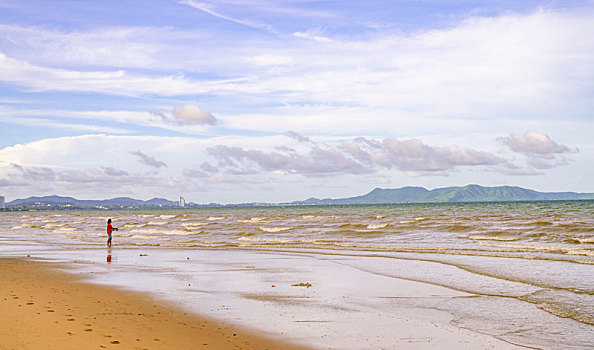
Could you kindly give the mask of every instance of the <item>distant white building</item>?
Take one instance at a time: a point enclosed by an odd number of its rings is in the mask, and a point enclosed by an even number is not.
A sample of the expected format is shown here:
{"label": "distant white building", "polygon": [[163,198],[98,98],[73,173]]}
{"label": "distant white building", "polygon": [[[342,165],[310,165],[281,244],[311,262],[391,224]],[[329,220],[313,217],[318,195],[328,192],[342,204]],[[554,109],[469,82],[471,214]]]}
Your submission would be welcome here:
{"label": "distant white building", "polygon": [[4,196],[0,196],[0,209],[5,209],[5,198]]}
{"label": "distant white building", "polygon": [[185,207],[185,200],[184,198],[180,196],[179,202],[179,206],[181,207]]}

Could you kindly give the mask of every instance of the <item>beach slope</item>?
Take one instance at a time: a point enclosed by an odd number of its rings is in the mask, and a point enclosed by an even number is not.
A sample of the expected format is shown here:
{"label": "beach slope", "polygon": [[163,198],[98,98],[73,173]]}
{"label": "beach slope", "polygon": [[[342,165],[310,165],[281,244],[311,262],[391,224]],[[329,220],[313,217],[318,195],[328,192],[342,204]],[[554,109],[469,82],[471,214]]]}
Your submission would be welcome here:
{"label": "beach slope", "polygon": [[87,348],[108,349],[303,349],[303,347],[288,344],[279,339],[271,339],[254,334],[229,324],[187,313],[170,305],[162,305],[147,295],[104,286],[82,283],[76,276],[56,271],[53,263],[37,262],[20,259],[0,258],[1,281],[0,286],[0,335],[0,349],[83,349]]}

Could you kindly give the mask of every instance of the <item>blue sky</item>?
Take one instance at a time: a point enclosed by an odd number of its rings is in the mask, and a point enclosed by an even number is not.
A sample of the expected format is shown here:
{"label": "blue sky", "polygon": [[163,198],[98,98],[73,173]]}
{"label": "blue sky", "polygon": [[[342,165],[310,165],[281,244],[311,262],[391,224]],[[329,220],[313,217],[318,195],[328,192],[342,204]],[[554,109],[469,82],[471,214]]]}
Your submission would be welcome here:
{"label": "blue sky", "polygon": [[340,197],[362,194],[376,187],[423,186],[429,188],[477,183],[485,186],[516,185],[543,191],[594,192],[590,175],[594,170],[593,112],[594,102],[594,1],[197,1],[8,1],[0,1],[0,193],[9,200],[34,195],[61,194],[83,199],[122,196],[176,198],[181,195],[194,202],[290,201],[312,197]]}

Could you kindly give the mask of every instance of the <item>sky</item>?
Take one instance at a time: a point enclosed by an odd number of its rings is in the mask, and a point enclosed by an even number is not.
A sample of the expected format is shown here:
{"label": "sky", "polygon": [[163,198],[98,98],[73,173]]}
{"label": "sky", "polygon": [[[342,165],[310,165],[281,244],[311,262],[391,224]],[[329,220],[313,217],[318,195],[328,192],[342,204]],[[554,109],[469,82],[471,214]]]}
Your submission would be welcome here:
{"label": "sky", "polygon": [[594,192],[594,1],[368,0],[249,0],[43,1],[0,0],[0,192],[7,200],[55,194],[83,199],[103,199],[126,196],[147,200],[156,197],[200,203],[284,202],[309,198],[338,198],[364,194],[377,187],[423,186],[429,189],[472,184],[487,186],[515,185],[542,191]]}

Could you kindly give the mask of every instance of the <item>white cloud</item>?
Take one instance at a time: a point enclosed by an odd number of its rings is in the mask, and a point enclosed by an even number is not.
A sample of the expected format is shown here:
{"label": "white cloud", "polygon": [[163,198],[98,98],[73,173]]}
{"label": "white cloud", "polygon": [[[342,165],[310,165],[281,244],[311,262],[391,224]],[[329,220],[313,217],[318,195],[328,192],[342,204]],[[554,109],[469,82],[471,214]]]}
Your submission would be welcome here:
{"label": "white cloud", "polygon": [[[78,66],[85,65],[131,67],[151,67],[157,63],[155,58],[160,46],[153,38],[175,38],[176,34],[169,28],[131,27],[118,27],[98,29],[85,32],[78,31],[68,32],[38,27],[27,27],[12,25],[0,24],[0,45],[32,60],[53,64],[74,63]],[[28,55],[32,50],[36,55]]]}
{"label": "white cloud", "polygon": [[157,168],[166,167],[167,167],[167,163],[158,160],[154,157],[146,154],[138,150],[137,151],[131,152],[130,153],[130,154],[137,156],[138,160],[142,163],[149,166]]}
{"label": "white cloud", "polygon": [[298,38],[311,40],[317,42],[323,43],[327,43],[332,41],[331,39],[322,35],[320,30],[318,29],[311,29],[305,32],[295,32],[294,31],[293,36]]}
{"label": "white cloud", "polygon": [[132,74],[123,70],[109,71],[81,71],[64,69],[40,67],[8,57],[0,52],[0,80],[22,86],[34,91],[73,91],[135,96],[148,94],[166,96],[197,94],[219,91],[231,90],[239,80],[202,81],[195,81],[182,76],[163,75],[154,77],[146,75]]}
{"label": "white cloud", "polygon": [[[216,118],[211,114],[205,111],[192,113],[191,107],[186,115],[191,119],[178,119],[175,115],[159,112],[152,112],[128,110],[104,110],[88,111],[40,109],[27,109],[0,107],[0,121],[5,123],[41,127],[48,127],[61,129],[114,134],[132,134],[135,126],[147,126],[165,129],[187,134],[205,134],[207,124],[216,123]],[[101,121],[120,123],[131,125],[127,129],[96,124]],[[201,119],[205,123],[198,123]],[[193,117],[195,122],[191,122]]]}
{"label": "white cloud", "polygon": [[295,133],[285,134],[300,143],[310,143],[309,147],[299,151],[286,147],[277,147],[275,151],[270,152],[254,149],[246,149],[237,146],[233,147],[221,145],[209,147],[208,152],[219,161],[219,169],[224,169],[239,174],[257,173],[261,171],[272,172],[279,171],[291,174],[301,174],[307,176],[316,176],[334,174],[360,174],[373,173],[380,169],[397,169],[412,176],[427,175],[444,175],[460,166],[488,166],[502,164],[505,160],[488,152],[455,146],[441,147],[433,147],[415,139],[401,141],[394,138],[376,139],[358,138],[351,142],[317,144],[310,139]]}
{"label": "white cloud", "polygon": [[[216,167],[207,162],[203,162],[199,167],[190,169],[183,169],[183,175],[190,178],[197,178],[201,181],[209,185],[228,184],[233,184],[241,186],[259,184],[267,184],[271,180],[264,176],[246,176],[247,174],[240,174],[237,172],[230,174],[225,174]],[[235,176],[240,175],[242,176]]]}
{"label": "white cloud", "polygon": [[211,125],[216,123],[216,119],[214,115],[201,109],[197,106],[189,104],[179,107],[174,107],[173,111],[173,115],[177,120],[183,124],[211,124]]}
{"label": "white cloud", "polygon": [[42,127],[85,132],[107,133],[114,134],[128,134],[132,131],[125,129],[91,124],[87,124],[72,122],[62,122],[45,118],[34,118],[7,116],[2,116],[2,111],[0,111],[0,122],[11,124],[15,124],[27,126]]}
{"label": "white cloud", "polygon": [[81,189],[87,186],[125,186],[135,185],[133,186],[150,185],[163,180],[139,174],[131,175],[127,171],[117,170],[112,167],[104,167],[101,169],[86,169],[80,170],[76,169],[56,170],[46,167],[24,166],[12,163],[8,164],[4,163],[1,170],[0,186],[17,186],[36,187],[40,185],[49,186],[56,188],[64,187],[69,188],[75,187]]}
{"label": "white cloud", "polygon": [[[349,40],[345,36],[312,49],[312,43],[300,40],[247,40],[231,47],[224,44],[195,50],[184,46],[185,41],[175,42],[175,55],[151,56],[153,71],[144,75],[125,72],[117,62],[110,63],[115,69],[104,71],[48,68],[27,63],[27,57],[33,60],[35,55],[18,55],[25,60],[0,56],[0,79],[35,90],[88,91],[112,94],[140,95],[151,94],[165,96],[211,94],[226,99],[252,94],[265,95],[267,103],[328,103],[332,105],[354,105],[366,108],[383,108],[397,113],[482,118],[511,114],[528,116],[551,115],[564,109],[591,110],[590,94],[594,77],[594,20],[588,14],[540,12],[528,15],[515,15],[493,18],[475,18],[450,28],[410,34],[382,32],[363,41]],[[198,80],[157,70],[161,66],[196,72],[207,71],[218,78]],[[154,46],[168,45],[165,37],[159,36]],[[213,11],[212,6],[193,1],[187,3],[200,4],[204,10]],[[170,35],[189,38],[190,33],[176,32]],[[246,65],[246,57],[251,57],[256,65]],[[284,65],[282,70],[269,70],[275,65]],[[85,47],[93,47],[90,38]],[[201,51],[211,52],[202,56]]]}
{"label": "white cloud", "polygon": [[128,176],[129,174],[128,172],[121,170],[116,169],[112,167],[103,167],[104,172],[106,175],[113,176]]}
{"label": "white cloud", "polygon": [[183,0],[178,2],[181,4],[186,5],[209,14],[215,17],[238,24],[257,29],[262,29],[274,33],[278,31],[271,25],[255,21],[248,19],[243,19],[235,18],[231,16],[225,15],[216,11],[216,6],[212,4],[190,0]]}
{"label": "white cloud", "polygon": [[277,54],[261,54],[263,55],[258,55],[246,58],[248,61],[253,63],[258,66],[279,66],[286,65],[290,64],[294,62],[293,58],[289,56]]}
{"label": "white cloud", "polygon": [[364,165],[334,149],[315,146],[311,147],[307,154],[303,155],[291,152],[286,154],[279,152],[266,152],[258,150],[247,150],[240,147],[232,147],[221,145],[217,146],[209,147],[208,152],[219,161],[219,166],[225,168],[233,173],[240,174],[247,174],[261,172],[262,170],[270,172],[280,171],[292,174],[300,174],[308,176],[315,176],[335,174],[360,174],[370,172]]}
{"label": "white cloud", "polygon": [[506,162],[497,167],[496,166],[497,171],[505,175],[516,176],[531,176],[542,175],[543,171],[537,169],[531,166],[524,167],[516,165],[510,162]]}
{"label": "white cloud", "polygon": [[[331,176],[339,183],[350,183],[359,187],[371,180],[375,181],[391,179],[397,184],[424,184],[414,179],[422,175],[427,182],[438,176],[449,175],[450,185],[481,182],[483,178],[496,177],[488,174],[524,175],[544,174],[546,166],[534,164],[518,165],[516,160],[501,153],[494,155],[491,151],[450,145],[436,146],[416,139],[370,138],[345,139],[316,137],[305,142],[298,140],[306,136],[292,137],[283,134],[265,137],[233,136],[203,138],[181,137],[93,135],[47,139],[0,149],[0,183],[6,196],[14,198],[35,194],[52,194],[77,195],[83,191],[86,198],[131,195],[146,199],[158,196],[174,198],[183,193],[199,202],[231,202],[257,200],[272,198],[298,199],[305,193],[296,189],[314,188],[320,184],[319,177]],[[145,155],[153,170],[131,160],[132,152],[142,163]],[[288,198],[283,186],[295,187],[294,194]],[[272,188],[282,193],[265,195],[263,187]],[[318,192],[310,195],[322,195]],[[448,183],[445,179],[440,184]]]}
{"label": "white cloud", "polygon": [[309,137],[305,136],[302,135],[293,131],[288,131],[284,133],[286,136],[295,140],[299,142],[313,142]]}
{"label": "white cloud", "polygon": [[360,162],[374,166],[380,166],[388,169],[393,167],[416,175],[450,171],[459,166],[476,166],[493,165],[501,163],[505,160],[490,153],[457,146],[435,147],[428,145],[417,139],[403,140],[403,141],[393,138],[388,138],[381,140],[375,140],[363,138],[359,138],[351,142],[342,143],[342,148]]}
{"label": "white cloud", "polygon": [[513,133],[508,136],[499,139],[502,143],[508,146],[512,151],[523,154],[528,156],[548,159],[552,159],[557,154],[573,152],[578,151],[567,146],[556,143],[547,135],[536,131],[529,131],[522,134],[517,134]]}
{"label": "white cloud", "polygon": [[535,175],[542,174],[542,170],[550,169],[569,164],[569,161],[561,154],[570,153],[577,153],[578,150],[558,143],[554,141],[546,134],[534,131],[529,131],[522,134],[517,134],[513,133],[505,137],[498,138],[498,141],[509,147],[511,151],[524,155],[526,163],[526,167],[511,168],[503,169],[503,173],[510,174],[517,172],[522,175]]}

